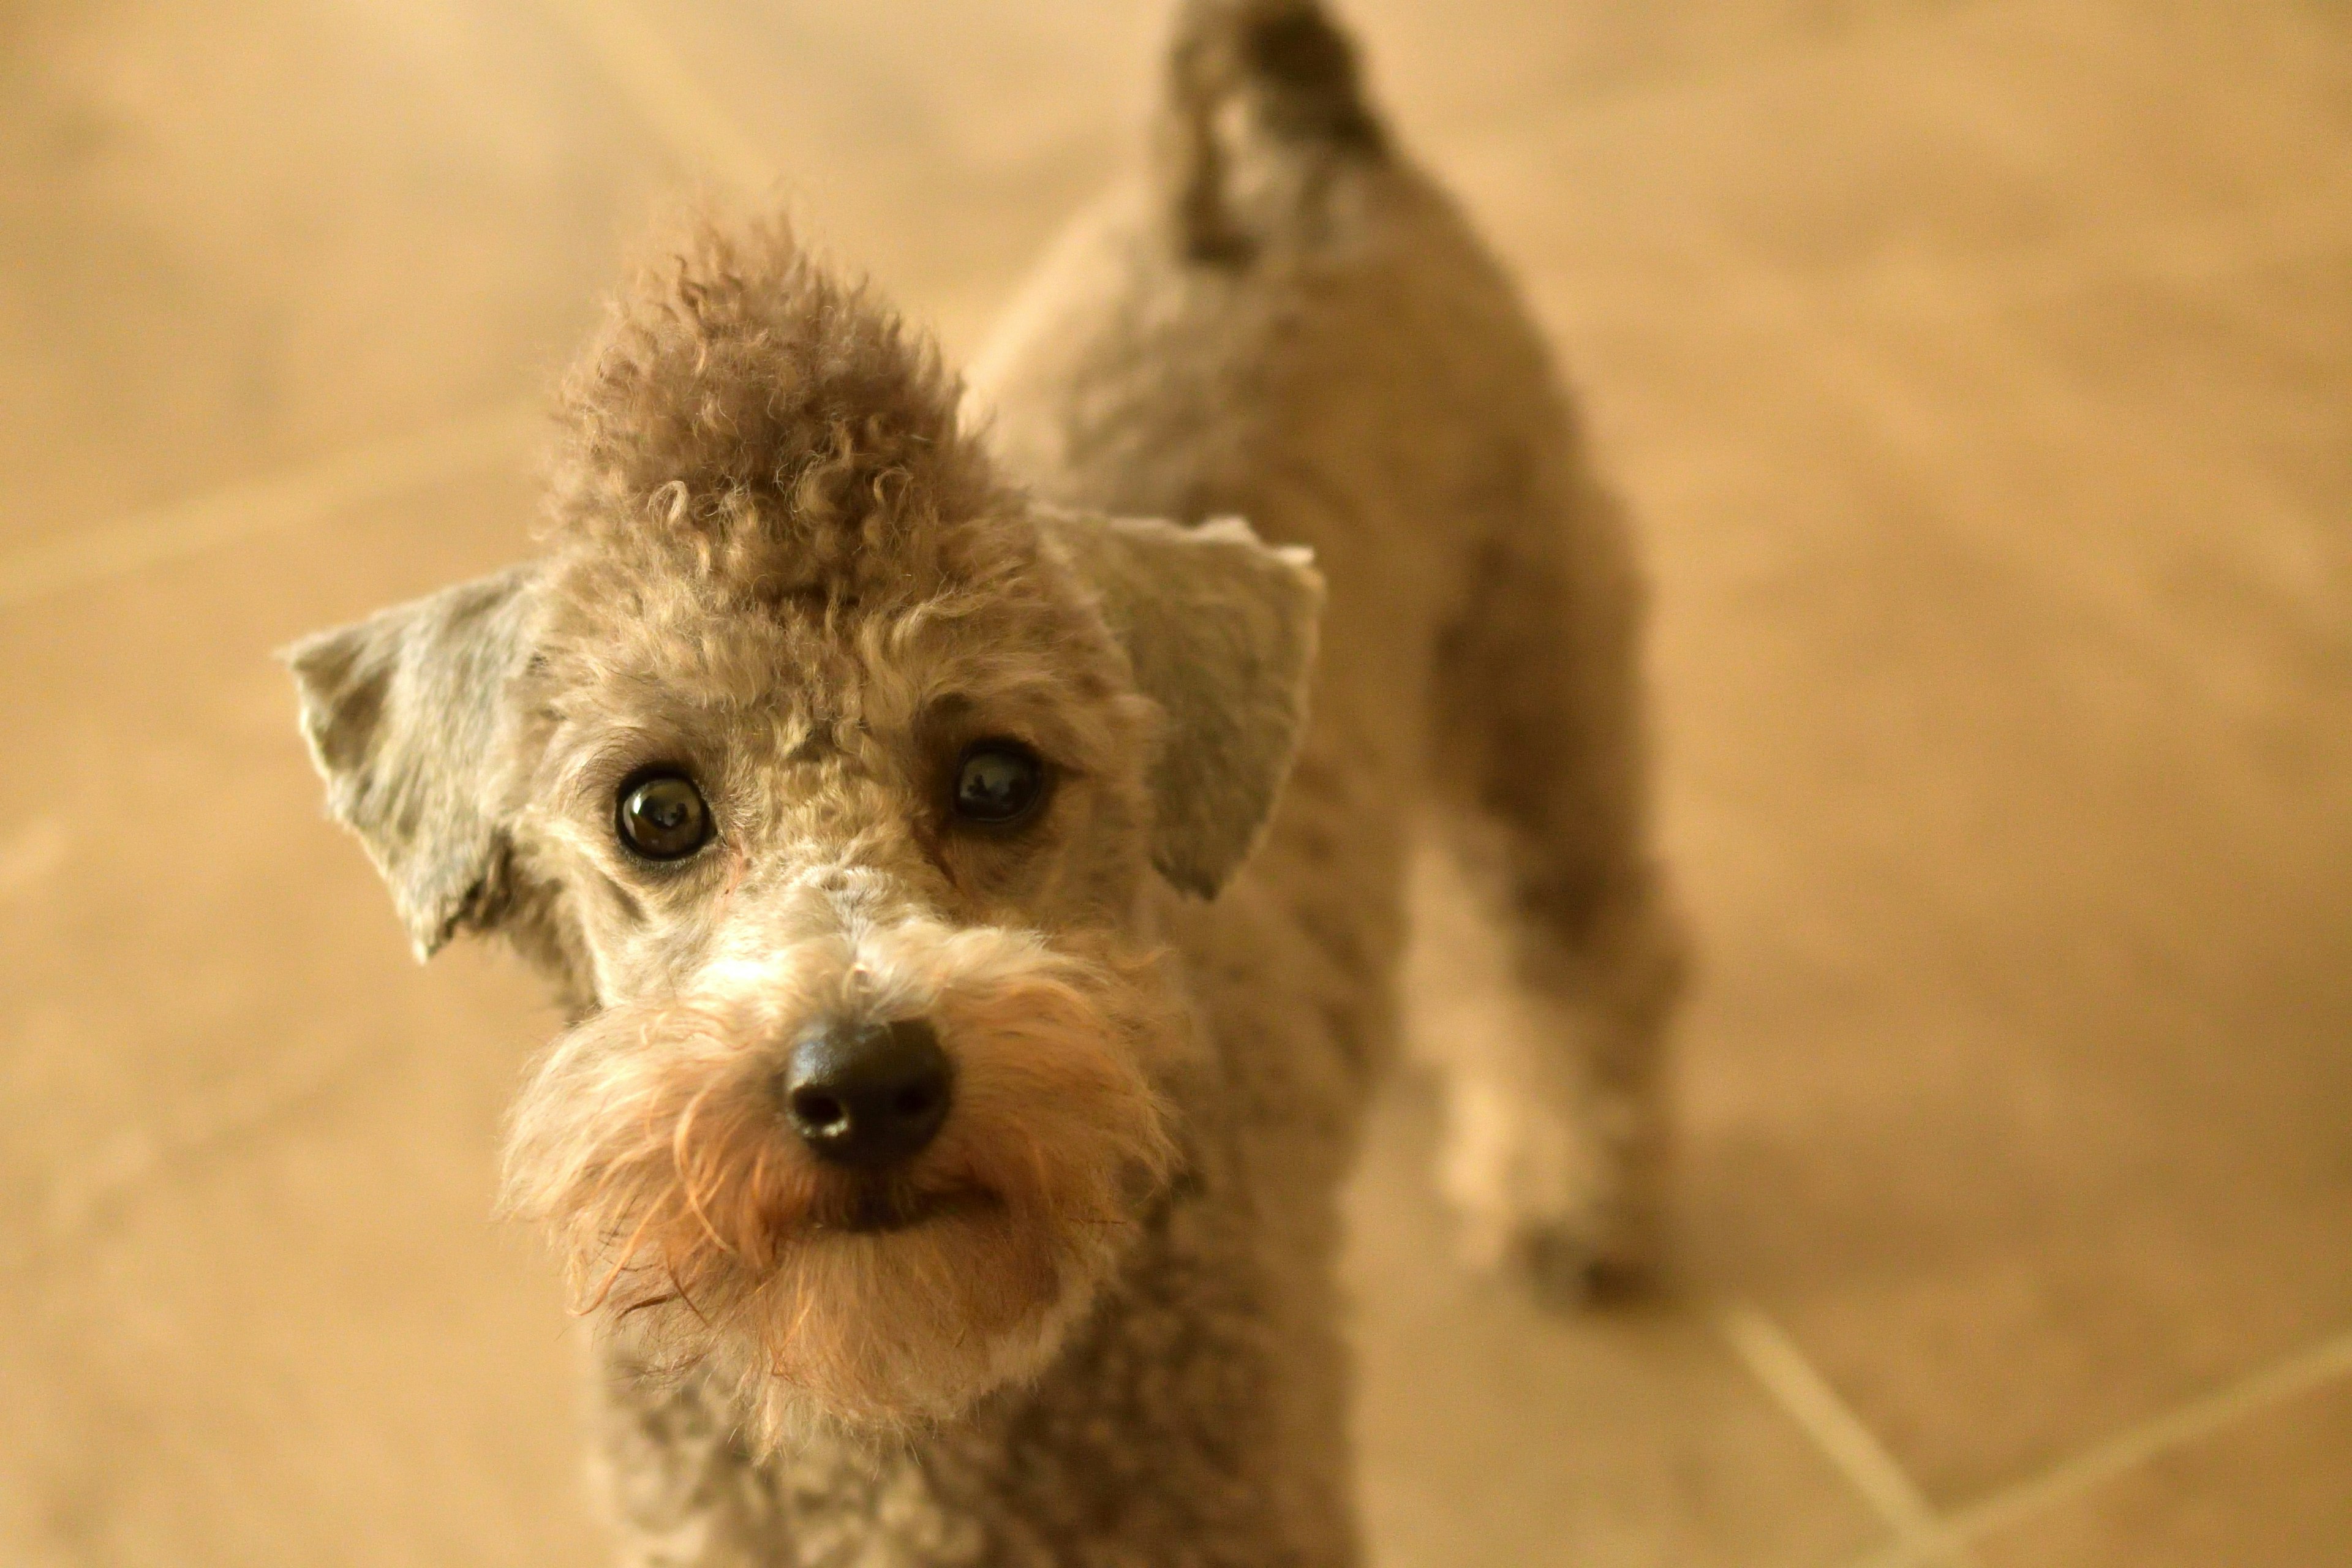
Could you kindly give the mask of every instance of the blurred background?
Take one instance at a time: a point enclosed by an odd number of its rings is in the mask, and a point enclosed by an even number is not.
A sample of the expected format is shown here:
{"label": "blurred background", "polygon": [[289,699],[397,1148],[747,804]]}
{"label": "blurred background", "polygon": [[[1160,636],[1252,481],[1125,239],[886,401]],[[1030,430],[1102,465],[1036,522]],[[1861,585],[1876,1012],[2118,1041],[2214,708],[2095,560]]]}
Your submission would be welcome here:
{"label": "blurred background", "polygon": [[[1460,1269],[1425,1180],[1433,1122],[1423,1086],[1396,1086],[1353,1198],[1365,1515],[1381,1568],[2336,1565],[2352,1559],[2352,14],[2324,0],[1345,0],[1391,117],[1508,258],[1581,392],[1605,462],[1633,502],[1653,566],[1665,832],[1706,953],[1682,1047],[1684,1288],[1654,1309],[1563,1321]],[[0,16],[0,1561],[30,1565],[540,1564],[604,1560],[582,1496],[572,1347],[551,1267],[487,1211],[499,1110],[549,1017],[510,962],[465,946],[418,970],[357,847],[326,825],[271,647],[524,551],[541,397],[656,205],[685,187],[787,193],[810,229],[965,353],[1056,223],[1129,154],[1155,76],[1161,0],[4,0]]]}

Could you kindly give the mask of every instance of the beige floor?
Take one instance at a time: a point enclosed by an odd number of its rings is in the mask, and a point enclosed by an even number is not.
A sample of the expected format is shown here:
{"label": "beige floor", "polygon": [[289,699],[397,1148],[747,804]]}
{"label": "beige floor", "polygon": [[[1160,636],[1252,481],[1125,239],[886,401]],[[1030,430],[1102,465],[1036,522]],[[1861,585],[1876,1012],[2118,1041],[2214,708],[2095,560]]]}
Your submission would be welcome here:
{"label": "beige floor", "polygon": [[[1354,0],[1387,100],[1512,258],[1573,368],[1654,553],[1669,834],[1707,950],[1682,1073],[1688,1289],[1673,1307],[1565,1323],[1455,1269],[1425,1184],[1426,1098],[1401,1085],[1356,1199],[1367,1516],[1385,1568],[2344,1565],[2352,1552],[2352,16],[2318,0]],[[12,973],[0,1012],[0,1562],[57,1564],[536,1564],[598,1560],[578,1497],[565,1321],[543,1261],[484,1215],[498,1106],[544,1016],[509,967],[471,951],[414,970],[359,854],[321,821],[272,646],[519,552],[530,517],[530,405],[655,202],[698,173],[721,189],[788,181],[811,224],[964,350],[1057,219],[1124,153],[1159,22],[1150,0],[25,0],[0,8],[0,884]]]}

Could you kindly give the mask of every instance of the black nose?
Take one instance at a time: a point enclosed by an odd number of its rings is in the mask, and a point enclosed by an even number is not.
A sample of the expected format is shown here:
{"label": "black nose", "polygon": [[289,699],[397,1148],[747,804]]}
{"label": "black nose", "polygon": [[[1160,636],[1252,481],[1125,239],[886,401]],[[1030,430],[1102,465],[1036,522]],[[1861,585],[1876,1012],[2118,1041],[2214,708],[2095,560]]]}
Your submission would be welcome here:
{"label": "black nose", "polygon": [[947,1116],[950,1096],[950,1065],[930,1026],[919,1018],[883,1024],[835,1024],[814,1030],[793,1046],[779,1085],[787,1116],[810,1150],[827,1161],[870,1169],[908,1160],[930,1142]]}

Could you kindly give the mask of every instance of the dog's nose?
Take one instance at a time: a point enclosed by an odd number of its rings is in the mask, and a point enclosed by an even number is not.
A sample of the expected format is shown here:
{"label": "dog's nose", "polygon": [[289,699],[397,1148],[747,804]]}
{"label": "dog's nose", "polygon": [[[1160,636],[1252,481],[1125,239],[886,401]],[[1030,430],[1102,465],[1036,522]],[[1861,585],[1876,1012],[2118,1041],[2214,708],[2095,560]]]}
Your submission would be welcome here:
{"label": "dog's nose", "polygon": [[930,1143],[947,1116],[950,1096],[950,1065],[930,1025],[919,1019],[904,1019],[887,1024],[834,1024],[814,1030],[793,1047],[779,1084],[787,1117],[811,1151],[829,1162],[871,1169],[908,1160]]}

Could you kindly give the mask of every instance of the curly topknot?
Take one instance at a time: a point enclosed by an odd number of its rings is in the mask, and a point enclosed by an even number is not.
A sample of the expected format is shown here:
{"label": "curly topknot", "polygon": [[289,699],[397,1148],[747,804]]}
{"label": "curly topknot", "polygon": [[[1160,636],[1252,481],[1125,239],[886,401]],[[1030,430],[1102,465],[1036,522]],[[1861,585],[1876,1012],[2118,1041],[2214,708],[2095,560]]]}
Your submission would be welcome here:
{"label": "curly topknot", "polygon": [[560,411],[564,429],[552,503],[560,539],[624,554],[689,555],[703,571],[774,594],[839,591],[881,566],[899,574],[932,566],[959,525],[1003,510],[1000,487],[986,456],[957,430],[958,380],[946,372],[935,345],[856,283],[834,276],[802,248],[782,219],[737,227],[698,217],[614,301],[606,325],[563,387]]}

